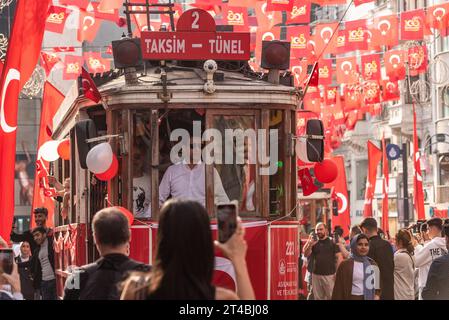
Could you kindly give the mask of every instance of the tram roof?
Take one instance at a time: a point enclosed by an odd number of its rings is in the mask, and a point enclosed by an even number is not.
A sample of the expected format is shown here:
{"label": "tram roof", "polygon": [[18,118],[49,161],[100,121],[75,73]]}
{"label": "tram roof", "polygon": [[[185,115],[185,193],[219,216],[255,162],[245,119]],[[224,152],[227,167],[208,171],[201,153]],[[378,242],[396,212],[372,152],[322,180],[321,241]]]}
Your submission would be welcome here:
{"label": "tram roof", "polygon": [[[299,101],[299,96],[296,88],[281,84],[273,84],[258,77],[256,73],[243,71],[243,66],[240,70],[218,69],[216,73],[220,75],[214,82],[216,93],[208,94],[203,91],[203,87],[207,80],[207,73],[200,66],[193,67],[179,66],[168,62],[165,68],[167,76],[167,89],[171,96],[168,104],[202,104],[213,103],[236,104],[253,104],[257,103],[270,104],[297,105]],[[137,81],[134,85],[126,82],[125,73],[110,72],[101,76],[95,76],[93,79],[108,106],[120,105],[141,104],[147,106],[151,104],[163,104],[159,96],[162,92],[163,87],[160,66],[150,66],[146,70],[140,69],[136,71]],[[72,127],[69,123],[73,124],[74,119],[69,120],[81,109],[94,105],[95,103],[78,94],[78,87],[76,82],[68,93],[53,120],[56,136],[66,131],[60,125]]]}

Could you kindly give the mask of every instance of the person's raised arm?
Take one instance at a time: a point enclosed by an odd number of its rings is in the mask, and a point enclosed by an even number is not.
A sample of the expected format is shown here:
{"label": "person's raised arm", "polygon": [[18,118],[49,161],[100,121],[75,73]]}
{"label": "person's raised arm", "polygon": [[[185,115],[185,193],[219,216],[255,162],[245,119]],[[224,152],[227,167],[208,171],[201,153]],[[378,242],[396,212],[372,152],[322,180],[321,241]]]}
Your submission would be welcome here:
{"label": "person's raised arm", "polygon": [[414,252],[415,259],[415,267],[418,268],[423,266],[430,262],[432,259],[430,253],[430,251],[424,248],[421,249]]}
{"label": "person's raised arm", "polygon": [[170,190],[170,183],[171,167],[169,167],[166,171],[163,177],[159,186],[159,205],[162,206],[163,204],[167,199],[170,195],[171,191]]}
{"label": "person's raised arm", "polygon": [[309,257],[311,255],[313,246],[318,242],[319,241],[317,241],[313,239],[313,235],[311,233],[308,240],[304,246],[304,255],[305,257]]}
{"label": "person's raised arm", "polygon": [[244,238],[244,230],[240,218],[238,218],[237,229],[230,239],[224,244],[215,241],[215,245],[221,250],[226,257],[230,259],[234,267],[236,275],[237,291],[238,298],[245,300],[255,300],[255,295],[248,272],[246,261],[247,244]]}

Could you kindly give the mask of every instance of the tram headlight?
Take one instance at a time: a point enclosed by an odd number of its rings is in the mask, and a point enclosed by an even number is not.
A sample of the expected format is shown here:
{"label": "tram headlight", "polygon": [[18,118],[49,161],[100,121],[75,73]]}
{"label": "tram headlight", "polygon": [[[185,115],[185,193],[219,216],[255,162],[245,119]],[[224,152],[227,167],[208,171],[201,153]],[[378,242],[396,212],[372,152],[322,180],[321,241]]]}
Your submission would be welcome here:
{"label": "tram headlight", "polygon": [[274,69],[285,70],[289,69],[290,63],[290,42],[274,40],[275,41],[263,41],[262,44],[261,63],[261,67],[265,69]]}

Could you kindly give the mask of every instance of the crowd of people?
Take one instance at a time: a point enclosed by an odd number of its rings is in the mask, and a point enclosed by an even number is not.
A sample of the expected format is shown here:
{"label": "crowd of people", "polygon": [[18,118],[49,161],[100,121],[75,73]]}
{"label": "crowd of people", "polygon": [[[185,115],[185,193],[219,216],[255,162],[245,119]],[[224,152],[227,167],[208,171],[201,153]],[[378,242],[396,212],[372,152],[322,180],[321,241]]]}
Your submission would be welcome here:
{"label": "crowd of people", "polygon": [[322,223],[318,223],[303,248],[303,260],[307,267],[306,278],[309,300],[440,300],[449,300],[449,254],[449,221],[435,217],[419,225],[419,229],[413,228],[400,229],[393,239],[387,239],[374,218],[369,217],[364,219],[360,225],[351,227],[348,246],[338,226],[330,238],[328,228]]}
{"label": "crowd of people", "polygon": [[[236,233],[225,243],[213,242],[209,216],[200,202],[170,199],[161,207],[157,239],[157,255],[153,267],[128,258],[131,232],[128,218],[116,208],[105,208],[96,213],[92,222],[93,238],[100,257],[95,263],[77,268],[66,280],[63,299],[76,300],[211,299],[223,300],[242,299],[248,300],[256,299],[246,264],[247,243],[244,239],[244,229],[239,219]],[[387,240],[374,218],[365,218],[360,225],[351,227],[348,239],[344,239],[342,229],[337,226],[331,238],[328,229],[323,223],[318,223],[303,248],[303,258],[307,265],[308,300],[416,300],[449,299],[449,222],[435,217],[415,228],[400,229],[392,240]],[[56,281],[53,242],[53,230],[47,227],[47,208],[36,208],[34,212],[35,228],[20,234],[12,231],[11,240],[21,245],[10,274],[0,273],[0,300],[32,300],[36,299],[57,300]],[[214,256],[217,248],[232,262],[236,275],[236,291],[213,286]],[[0,248],[8,244],[0,237]]]}
{"label": "crowd of people", "polygon": [[[246,264],[247,243],[244,239],[244,228],[239,218],[236,231],[226,243],[213,242],[209,216],[204,208],[199,202],[184,200],[169,200],[162,207],[159,222],[156,260],[153,267],[133,260],[128,257],[131,231],[128,219],[121,211],[115,208],[105,208],[96,213],[92,222],[93,236],[100,258],[93,263],[77,269],[66,279],[63,300],[93,300],[200,299],[232,300],[237,299],[254,300],[255,296]],[[10,237],[15,241],[22,241],[20,248],[21,252],[16,261],[11,274],[0,273],[0,300],[30,300],[34,299],[57,300],[54,260],[53,239],[53,231],[46,227],[46,208],[38,208],[33,211],[37,227],[18,235],[13,231]],[[232,263],[236,273],[236,291],[213,286],[212,281],[214,266],[215,249],[219,249]],[[0,246],[7,246],[6,242],[2,241]]]}

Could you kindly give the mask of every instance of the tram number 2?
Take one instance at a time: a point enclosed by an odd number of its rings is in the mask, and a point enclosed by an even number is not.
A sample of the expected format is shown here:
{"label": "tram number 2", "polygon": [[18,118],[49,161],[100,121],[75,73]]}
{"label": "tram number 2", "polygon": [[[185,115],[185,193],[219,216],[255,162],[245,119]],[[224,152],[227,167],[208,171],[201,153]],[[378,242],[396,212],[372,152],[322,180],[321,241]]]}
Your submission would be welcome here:
{"label": "tram number 2", "polygon": [[199,12],[197,11],[193,11],[192,14],[192,18],[195,20],[193,20],[191,28],[194,29],[199,29],[199,23],[198,25],[199,17]]}
{"label": "tram number 2", "polygon": [[286,244],[286,256],[293,256],[294,254],[294,241],[287,241]]}

